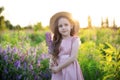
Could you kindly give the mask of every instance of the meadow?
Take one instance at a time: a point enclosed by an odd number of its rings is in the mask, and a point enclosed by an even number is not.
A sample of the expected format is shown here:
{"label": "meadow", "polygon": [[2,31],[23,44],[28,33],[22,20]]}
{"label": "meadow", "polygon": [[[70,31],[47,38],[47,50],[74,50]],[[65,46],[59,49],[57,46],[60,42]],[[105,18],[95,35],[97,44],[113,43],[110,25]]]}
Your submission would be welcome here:
{"label": "meadow", "polygon": [[[51,72],[49,69],[49,60],[48,47],[46,46],[45,37],[45,33],[50,31],[48,30],[41,30],[37,31],[31,30],[6,30],[8,31],[0,32],[0,76],[2,80],[50,80],[51,76]],[[82,70],[85,80],[120,80],[120,29],[100,28],[92,28],[90,29],[80,29],[78,36],[79,36],[82,43],[79,49],[78,54],[78,60]]]}

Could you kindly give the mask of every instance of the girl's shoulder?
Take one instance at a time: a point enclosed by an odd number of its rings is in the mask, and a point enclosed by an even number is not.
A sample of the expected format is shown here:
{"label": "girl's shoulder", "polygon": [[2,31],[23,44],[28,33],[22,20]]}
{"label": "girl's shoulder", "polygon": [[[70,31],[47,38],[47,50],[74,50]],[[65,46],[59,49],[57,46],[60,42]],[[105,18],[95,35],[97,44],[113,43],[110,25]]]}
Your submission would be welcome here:
{"label": "girl's shoulder", "polygon": [[78,36],[72,36],[73,41],[74,40],[76,40],[80,41],[80,37]]}
{"label": "girl's shoulder", "polygon": [[76,41],[77,42],[79,43],[77,44],[81,44],[81,41],[79,36],[73,36],[72,38],[72,42]]}
{"label": "girl's shoulder", "polygon": [[77,39],[81,38],[78,36],[72,36],[72,38]]}

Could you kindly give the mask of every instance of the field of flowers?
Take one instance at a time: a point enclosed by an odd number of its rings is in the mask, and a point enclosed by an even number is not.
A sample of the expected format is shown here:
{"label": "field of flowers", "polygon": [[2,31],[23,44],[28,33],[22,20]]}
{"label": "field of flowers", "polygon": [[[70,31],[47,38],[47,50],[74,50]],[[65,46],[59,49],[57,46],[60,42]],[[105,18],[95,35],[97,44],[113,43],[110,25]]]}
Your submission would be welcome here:
{"label": "field of flowers", "polygon": [[[15,31],[9,31],[1,32],[0,35],[0,74],[1,80],[50,80],[51,76],[51,72],[49,69],[49,60],[48,47],[46,46],[45,37],[45,33],[49,30],[45,31],[21,30],[17,30]],[[80,29],[79,36],[81,40],[82,43],[79,49],[78,58],[79,63],[81,67],[85,80],[119,80],[120,78],[120,29],[116,30],[110,29],[105,29],[100,28],[102,29]]]}

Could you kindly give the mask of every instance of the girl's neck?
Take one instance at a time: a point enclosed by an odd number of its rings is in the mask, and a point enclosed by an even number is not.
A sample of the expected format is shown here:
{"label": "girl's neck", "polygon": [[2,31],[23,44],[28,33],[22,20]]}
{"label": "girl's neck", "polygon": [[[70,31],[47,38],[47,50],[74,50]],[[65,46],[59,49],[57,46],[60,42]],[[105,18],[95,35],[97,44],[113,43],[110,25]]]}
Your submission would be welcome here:
{"label": "girl's neck", "polygon": [[66,39],[72,37],[70,35],[68,36],[62,36],[62,39]]}

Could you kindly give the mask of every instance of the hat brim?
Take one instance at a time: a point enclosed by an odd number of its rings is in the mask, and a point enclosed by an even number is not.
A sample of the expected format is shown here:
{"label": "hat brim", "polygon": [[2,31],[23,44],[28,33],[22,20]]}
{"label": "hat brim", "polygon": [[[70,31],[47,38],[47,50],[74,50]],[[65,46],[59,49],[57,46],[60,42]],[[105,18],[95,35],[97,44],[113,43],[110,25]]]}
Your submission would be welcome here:
{"label": "hat brim", "polygon": [[75,34],[78,33],[80,27],[79,26],[79,22],[75,19],[73,17],[71,13],[67,12],[59,12],[55,14],[50,18],[50,22],[49,25],[52,32],[54,33],[55,25],[56,20],[60,17],[63,16],[68,17],[69,19],[69,17],[73,18],[74,22],[74,26]]}

